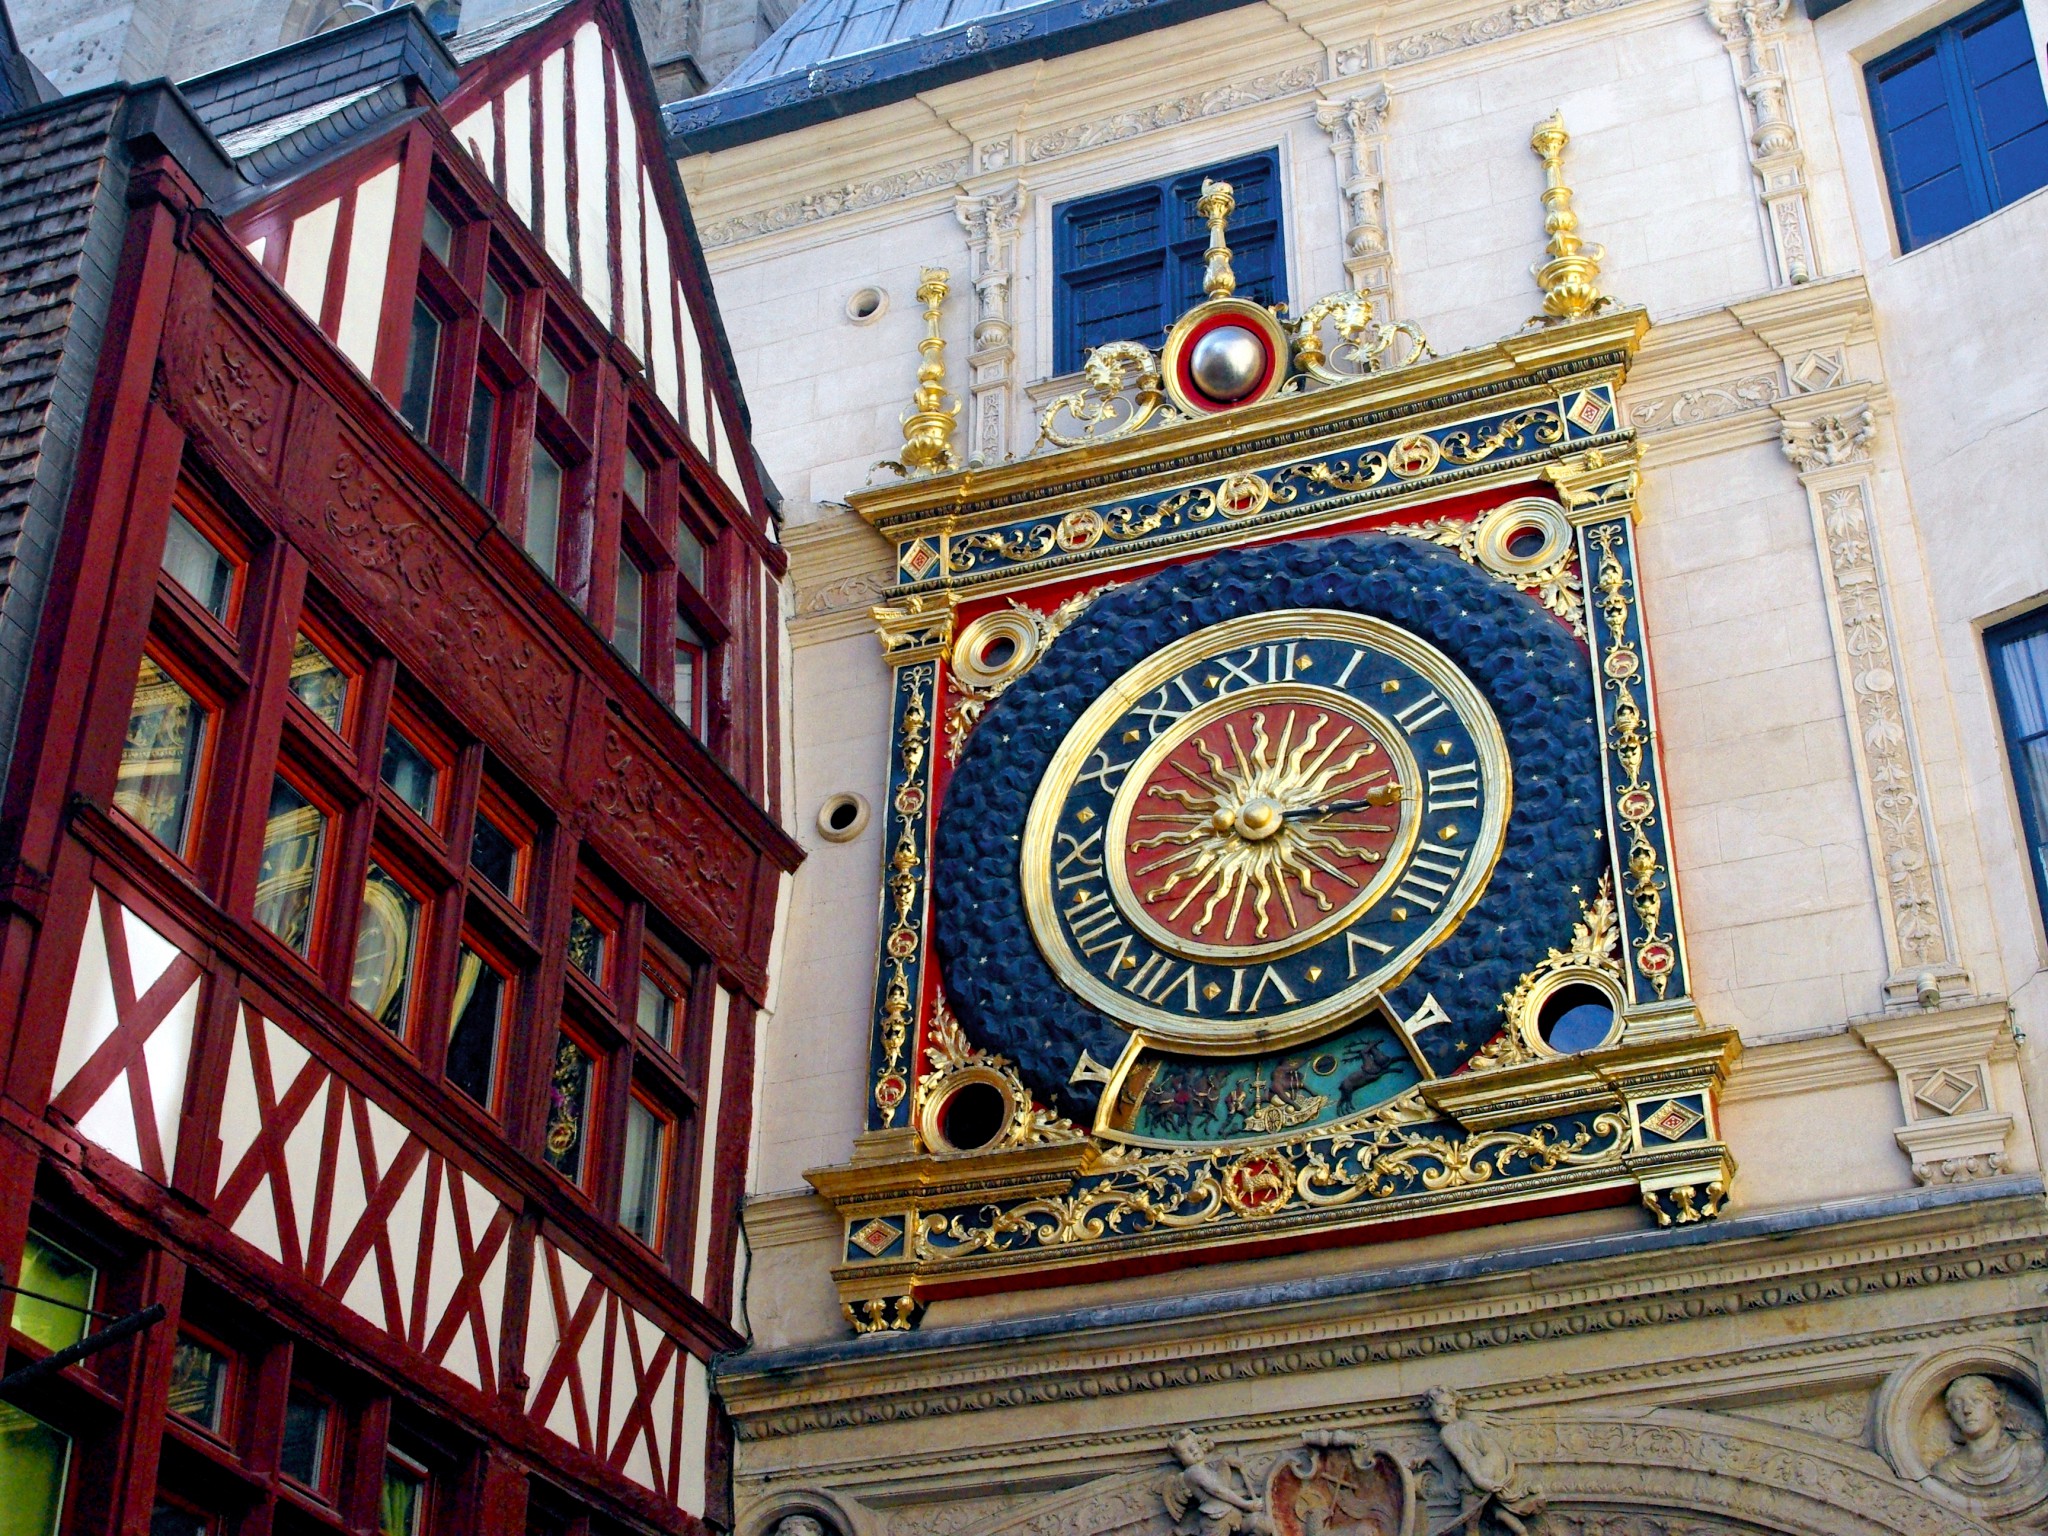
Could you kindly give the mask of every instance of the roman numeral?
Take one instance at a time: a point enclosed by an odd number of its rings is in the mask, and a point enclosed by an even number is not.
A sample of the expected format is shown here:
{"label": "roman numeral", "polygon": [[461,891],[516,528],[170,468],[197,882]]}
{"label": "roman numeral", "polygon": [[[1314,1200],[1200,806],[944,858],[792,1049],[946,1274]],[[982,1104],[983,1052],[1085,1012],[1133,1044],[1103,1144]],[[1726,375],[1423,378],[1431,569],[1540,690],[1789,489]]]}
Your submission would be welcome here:
{"label": "roman numeral", "polygon": [[1266,990],[1270,986],[1278,993],[1284,1004],[1293,1005],[1299,999],[1284,977],[1275,967],[1269,965],[1264,968],[1248,1003],[1243,998],[1243,989],[1246,972],[1241,969],[1233,973],[1231,997],[1227,1010],[1231,1013],[1256,1012],[1261,1005]]}
{"label": "roman numeral", "polygon": [[1112,760],[1106,749],[1098,747],[1086,759],[1076,779],[1076,787],[1091,780],[1100,785],[1104,792],[1114,794],[1120,786],[1122,778],[1134,759],[1119,763]]}
{"label": "roman numeral", "polygon": [[1446,849],[1425,845],[1418,848],[1402,878],[1391,894],[1392,899],[1410,903],[1431,912],[1435,911],[1461,872],[1464,850]]}
{"label": "roman numeral", "polygon": [[1394,714],[1395,718],[1405,733],[1411,735],[1449,712],[1448,707],[1432,690]]}
{"label": "roman numeral", "polygon": [[1234,663],[1224,655],[1213,658],[1213,663],[1221,672],[1218,688],[1219,695],[1234,691],[1231,686],[1232,679],[1236,680],[1240,688],[1257,686],[1261,681],[1252,670],[1258,662],[1258,647],[1248,647],[1242,664]]}
{"label": "roman numeral", "polygon": [[[1099,829],[1083,838],[1062,831],[1055,833],[1056,844],[1065,844],[1068,850],[1060,854],[1055,869],[1057,887],[1061,889],[1098,877],[1102,868],[1102,856],[1097,850],[1104,833]],[[1080,868],[1074,873],[1067,872],[1077,864]]]}
{"label": "roman numeral", "polygon": [[1479,806],[1480,774],[1476,761],[1463,764],[1429,769],[1427,775],[1426,809],[1428,813],[1475,807]]}
{"label": "roman numeral", "polygon": [[1179,1007],[1188,1012],[1199,1012],[1196,972],[1192,965],[1184,965],[1177,974],[1174,969],[1174,961],[1161,954],[1153,953],[1123,981],[1124,989],[1150,1003],[1163,1004],[1177,992],[1184,995]]}
{"label": "roman numeral", "polygon": [[1394,946],[1357,933],[1350,933],[1345,936],[1349,978],[1354,979],[1360,974],[1358,952],[1361,948],[1368,950],[1375,956],[1383,956],[1392,952]]}
{"label": "roman numeral", "polygon": [[[1155,737],[1165,728],[1176,722],[1201,702],[1183,677],[1176,677],[1159,689],[1153,700],[1132,706],[1131,715],[1149,720],[1148,736]],[[1176,705],[1171,697],[1176,691],[1184,701],[1184,705]]]}
{"label": "roman numeral", "polygon": [[1122,919],[1104,891],[1085,892],[1066,912],[1067,926],[1085,953],[1092,953],[1087,946],[1100,940],[1104,934],[1120,927]]}
{"label": "roman numeral", "polygon": [[1289,640],[1285,645],[1273,644],[1266,645],[1267,674],[1266,681],[1271,684],[1291,678],[1296,657],[1298,642]]}
{"label": "roman numeral", "polygon": [[1355,648],[1335,683],[1339,689],[1346,687],[1354,671],[1367,654],[1364,648]]}
{"label": "roman numeral", "polygon": [[1433,994],[1427,994],[1415,1013],[1399,1021],[1405,1033],[1412,1039],[1426,1029],[1433,1026],[1452,1022],[1450,1017]]}

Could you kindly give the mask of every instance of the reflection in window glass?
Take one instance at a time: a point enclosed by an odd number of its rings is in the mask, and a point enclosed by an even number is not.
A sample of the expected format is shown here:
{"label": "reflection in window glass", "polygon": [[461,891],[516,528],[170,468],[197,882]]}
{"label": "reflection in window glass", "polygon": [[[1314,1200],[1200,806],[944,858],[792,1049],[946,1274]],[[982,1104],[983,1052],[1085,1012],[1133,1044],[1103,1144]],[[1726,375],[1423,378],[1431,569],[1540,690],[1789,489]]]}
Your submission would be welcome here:
{"label": "reflection in window glass", "polygon": [[641,663],[643,616],[643,574],[640,567],[627,555],[622,552],[618,560],[613,641],[615,647],[630,665],[637,669]]}
{"label": "reflection in window glass", "polygon": [[545,1156],[548,1164],[572,1182],[581,1183],[586,1165],[587,1121],[596,1066],[592,1057],[575,1039],[565,1032],[558,1034],[550,1085],[548,1121],[545,1139]]}
{"label": "reflection in window glass", "polygon": [[622,468],[622,485],[625,496],[634,506],[644,511],[647,505],[647,491],[648,471],[645,464],[632,449],[628,448],[625,453]]}
{"label": "reflection in window glass", "polygon": [[93,1305],[97,1274],[96,1269],[31,1228],[22,1254],[20,1287],[31,1295],[16,1296],[12,1314],[12,1327],[53,1352],[79,1342],[88,1330],[88,1311]]}
{"label": "reflection in window glass", "polygon": [[524,536],[524,549],[551,578],[555,575],[564,477],[561,465],[545,447],[537,442],[533,445]]}
{"label": "reflection in window glass", "polygon": [[674,1001],[668,991],[653,977],[643,972],[639,979],[637,1015],[640,1029],[665,1049],[670,1046],[673,1032]]}
{"label": "reflection in window glass", "polygon": [[694,591],[702,592],[705,580],[705,545],[689,529],[679,523],[676,538],[676,555],[679,574]]}
{"label": "reflection in window glass", "polygon": [[464,487],[480,502],[487,501],[489,496],[497,398],[495,392],[481,379],[473,385],[468,421],[463,474]]}
{"label": "reflection in window glass", "polygon": [[63,1506],[70,1448],[69,1437],[10,1404],[0,1403],[0,1531],[9,1536],[55,1536]]}
{"label": "reflection in window glass", "polygon": [[428,430],[433,408],[439,344],[442,332],[442,322],[424,300],[415,299],[406,368],[399,404],[399,414],[417,435],[424,436]]}
{"label": "reflection in window glass", "polygon": [[168,1402],[169,1410],[211,1432],[220,1432],[225,1405],[229,1368],[229,1358],[220,1351],[188,1335],[181,1335],[174,1346]]}
{"label": "reflection in window glass", "polygon": [[675,640],[672,708],[677,717],[692,731],[701,731],[700,696],[705,653],[700,637],[679,615]]}
{"label": "reflection in window glass", "polygon": [[315,901],[327,822],[326,815],[282,776],[275,778],[267,817],[254,909],[256,921],[301,955],[310,954]]}
{"label": "reflection in window glass", "polygon": [[521,844],[480,809],[475,821],[470,856],[471,867],[506,896],[516,901],[519,897],[519,881]]}
{"label": "reflection in window glass", "polygon": [[445,266],[451,262],[454,231],[451,221],[433,204],[429,203],[425,210],[423,233],[424,244]]}
{"label": "reflection in window glass", "polygon": [[185,854],[210,713],[152,658],[145,656],[141,663],[113,796],[113,804],[175,854]]}
{"label": "reflection in window glass", "polygon": [[494,1107],[499,1041],[508,986],[506,977],[465,944],[460,948],[451,1018],[446,1069],[447,1080],[487,1110]]}
{"label": "reflection in window glass", "polygon": [[620,1212],[620,1224],[644,1243],[655,1247],[660,1235],[660,1209],[671,1123],[635,1096],[628,1101],[625,1127]]}
{"label": "reflection in window glass", "polygon": [[331,1428],[331,1407],[326,1401],[301,1388],[293,1386],[287,1401],[279,1467],[284,1474],[308,1489],[324,1491],[329,1459],[328,1447]]}
{"label": "reflection in window glass", "polygon": [[207,1536],[212,1529],[212,1522],[208,1517],[167,1503],[158,1502],[153,1510],[149,1530],[151,1536]]}
{"label": "reflection in window glass", "polygon": [[487,273],[483,283],[481,306],[484,317],[491,327],[502,336],[506,334],[509,306],[508,296],[494,276]]}
{"label": "reflection in window glass", "polygon": [[404,1036],[413,966],[419,935],[421,902],[379,865],[373,862],[367,873],[351,983],[351,999],[394,1035]]}
{"label": "reflection in window glass", "polygon": [[542,392],[560,410],[565,413],[569,410],[571,379],[569,371],[552,349],[544,343],[540,348],[537,377]]}
{"label": "reflection in window glass", "polygon": [[175,507],[171,512],[161,567],[217,619],[227,622],[236,566]]}
{"label": "reflection in window glass", "polygon": [[573,908],[570,916],[567,952],[570,963],[594,981],[602,982],[604,971],[605,934],[591,918],[579,908]]}
{"label": "reflection in window glass", "polygon": [[380,1509],[379,1536],[417,1536],[422,1528],[427,1496],[427,1480],[425,1472],[415,1465],[394,1456],[386,1461]]}
{"label": "reflection in window glass", "polygon": [[389,727],[387,732],[380,772],[383,782],[392,789],[405,804],[424,819],[432,822],[435,818],[438,784],[438,768],[427,755],[395,727]]}
{"label": "reflection in window glass", "polygon": [[350,681],[349,676],[308,636],[302,632],[295,637],[290,666],[289,685],[293,693],[335,733],[342,734]]}

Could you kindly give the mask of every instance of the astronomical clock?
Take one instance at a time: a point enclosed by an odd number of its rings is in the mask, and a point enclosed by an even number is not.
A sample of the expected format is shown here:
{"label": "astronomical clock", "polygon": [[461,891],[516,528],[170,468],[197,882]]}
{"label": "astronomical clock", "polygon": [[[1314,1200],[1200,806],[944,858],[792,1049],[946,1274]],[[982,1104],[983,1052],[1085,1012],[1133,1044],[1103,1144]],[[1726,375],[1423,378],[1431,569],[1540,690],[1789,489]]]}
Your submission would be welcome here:
{"label": "astronomical clock", "polygon": [[938,274],[922,291],[931,325],[899,478],[851,499],[896,548],[897,583],[875,616],[894,676],[890,775],[881,806],[885,868],[865,1132],[850,1164],[810,1174],[845,1219],[838,1287],[856,1329],[910,1327],[932,1299],[1405,1235],[1625,1202],[1662,1225],[1712,1219],[1734,1176],[1715,1105],[1735,1042],[1704,1027],[1691,1004],[1635,558],[1637,443],[1617,419],[1614,393],[1648,324],[1643,313],[1584,303],[1493,346],[1439,358],[1413,328],[1382,323],[1361,294],[1338,295],[1294,315],[1234,297],[1227,252],[1228,189],[1210,187],[1209,299],[1178,321],[1157,353],[1127,342],[1097,350],[1076,389],[1046,409],[1038,451],[1000,464],[954,464],[940,370]]}

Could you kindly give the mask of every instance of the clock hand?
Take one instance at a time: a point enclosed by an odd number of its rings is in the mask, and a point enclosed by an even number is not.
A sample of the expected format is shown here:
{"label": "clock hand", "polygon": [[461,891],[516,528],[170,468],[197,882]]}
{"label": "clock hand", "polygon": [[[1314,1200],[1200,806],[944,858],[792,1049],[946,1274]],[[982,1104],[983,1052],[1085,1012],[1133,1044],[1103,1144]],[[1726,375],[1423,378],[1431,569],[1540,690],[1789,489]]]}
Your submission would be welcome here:
{"label": "clock hand", "polygon": [[1322,806],[1310,806],[1284,812],[1285,819],[1294,819],[1312,816],[1320,818],[1369,807],[1378,808],[1397,804],[1403,797],[1403,787],[1398,782],[1372,788],[1364,798],[1341,801]]}

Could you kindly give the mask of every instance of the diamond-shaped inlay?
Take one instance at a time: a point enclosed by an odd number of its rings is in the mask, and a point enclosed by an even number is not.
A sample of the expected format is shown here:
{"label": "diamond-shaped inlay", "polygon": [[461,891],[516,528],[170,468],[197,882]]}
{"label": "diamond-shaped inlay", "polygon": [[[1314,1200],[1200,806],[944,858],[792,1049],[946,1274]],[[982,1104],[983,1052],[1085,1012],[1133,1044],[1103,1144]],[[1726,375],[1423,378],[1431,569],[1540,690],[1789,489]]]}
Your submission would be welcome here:
{"label": "diamond-shaped inlay", "polygon": [[1943,1067],[1915,1085],[1913,1099],[1944,1116],[1952,1116],[1962,1111],[1979,1095],[1980,1085],[1975,1076]]}
{"label": "diamond-shaped inlay", "polygon": [[1567,417],[1586,431],[1597,430],[1607,417],[1610,407],[1605,399],[1591,391],[1581,391],[1567,409]]}
{"label": "diamond-shaped inlay", "polygon": [[1665,1102],[1659,1109],[1644,1117],[1642,1123],[1644,1130],[1665,1139],[1674,1141],[1682,1138],[1703,1122],[1705,1117],[1690,1105],[1674,1099]]}
{"label": "diamond-shaped inlay", "polygon": [[920,579],[929,572],[938,561],[937,551],[926,540],[916,540],[904,549],[900,562],[902,570],[913,579]]}
{"label": "diamond-shaped inlay", "polygon": [[850,1235],[851,1243],[877,1258],[898,1240],[902,1231],[896,1224],[875,1216]]}
{"label": "diamond-shaped inlay", "polygon": [[1829,388],[1841,379],[1846,370],[1844,360],[1839,353],[1818,350],[1809,353],[1790,370],[1790,379],[1800,392],[1813,392]]}

